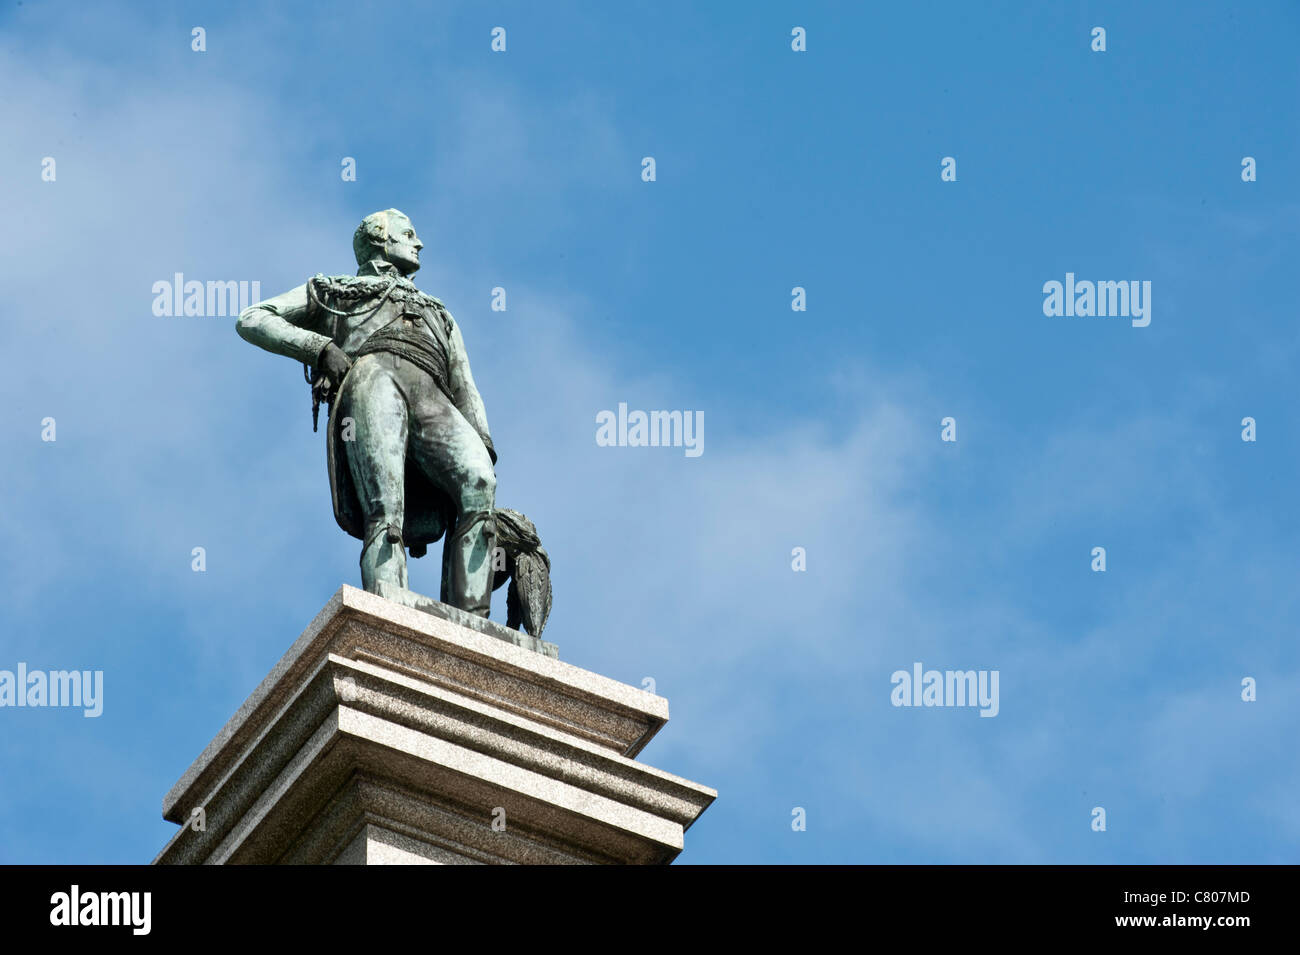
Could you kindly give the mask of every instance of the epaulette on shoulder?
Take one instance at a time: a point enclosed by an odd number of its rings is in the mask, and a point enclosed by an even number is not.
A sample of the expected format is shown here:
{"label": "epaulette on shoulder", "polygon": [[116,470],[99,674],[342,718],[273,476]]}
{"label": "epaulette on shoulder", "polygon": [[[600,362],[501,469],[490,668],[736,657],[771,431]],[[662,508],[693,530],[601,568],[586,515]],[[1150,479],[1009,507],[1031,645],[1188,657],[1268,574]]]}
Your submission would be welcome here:
{"label": "epaulette on shoulder", "polygon": [[424,305],[435,308],[441,311],[446,311],[445,305],[437,298],[420,289],[419,294],[423,300]]}
{"label": "epaulette on shoulder", "polygon": [[335,275],[328,276],[319,273],[311,279],[311,284],[319,296],[329,298],[336,302],[358,301],[380,292],[391,284],[386,280],[377,276]]}

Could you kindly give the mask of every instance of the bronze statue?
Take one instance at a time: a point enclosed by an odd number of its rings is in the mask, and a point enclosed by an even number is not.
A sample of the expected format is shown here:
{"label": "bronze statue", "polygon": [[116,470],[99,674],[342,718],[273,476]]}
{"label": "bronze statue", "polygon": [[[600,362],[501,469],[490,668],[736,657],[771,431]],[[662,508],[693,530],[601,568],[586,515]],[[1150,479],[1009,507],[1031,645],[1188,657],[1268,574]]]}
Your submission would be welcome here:
{"label": "bronze statue", "polygon": [[441,301],[417,289],[409,279],[418,269],[421,243],[409,218],[395,208],[365,216],[352,241],[358,268],[356,276],[316,276],[303,285],[244,309],[236,326],[241,337],[263,349],[301,361],[313,390],[313,428],[320,403],[328,404],[327,455],[334,514],[340,527],[363,542],[360,564],[364,589],[387,597],[408,592],[406,549],[416,558],[445,533],[441,601],[483,618],[489,615],[491,590],[513,574],[518,585],[520,565],[533,579],[522,590],[510,589],[526,607],[511,607],[512,627],[522,618],[536,637],[550,609],[549,563],[529,521],[509,511],[516,532],[526,523],[529,533],[512,533],[510,548],[495,548],[495,452],[482,399],[475,385],[461,332]]}

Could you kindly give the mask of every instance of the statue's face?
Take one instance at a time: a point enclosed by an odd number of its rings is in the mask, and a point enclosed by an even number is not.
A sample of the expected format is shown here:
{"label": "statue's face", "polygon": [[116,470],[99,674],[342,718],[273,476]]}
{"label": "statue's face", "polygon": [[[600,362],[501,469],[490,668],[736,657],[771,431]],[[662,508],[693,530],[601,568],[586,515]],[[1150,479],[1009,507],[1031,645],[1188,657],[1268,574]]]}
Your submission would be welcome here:
{"label": "statue's face", "polygon": [[409,275],[420,269],[419,252],[423,246],[417,236],[410,220],[403,217],[391,216],[388,222],[387,236],[384,246],[384,258],[390,262],[404,275]]}

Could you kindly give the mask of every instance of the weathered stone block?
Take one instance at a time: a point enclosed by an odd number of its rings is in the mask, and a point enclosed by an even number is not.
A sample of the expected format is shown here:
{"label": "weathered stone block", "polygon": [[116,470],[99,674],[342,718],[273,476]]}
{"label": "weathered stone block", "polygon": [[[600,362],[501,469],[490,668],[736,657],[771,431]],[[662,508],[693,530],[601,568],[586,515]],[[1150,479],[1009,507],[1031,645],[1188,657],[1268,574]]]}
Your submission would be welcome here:
{"label": "weathered stone block", "polygon": [[[668,863],[683,849],[683,833],[717,796],[712,790],[633,759],[669,718],[665,699],[560,661],[497,635],[344,585],[163,800],[164,817],[183,826],[156,858],[156,864]],[[194,809],[202,809],[203,830],[191,826]]]}

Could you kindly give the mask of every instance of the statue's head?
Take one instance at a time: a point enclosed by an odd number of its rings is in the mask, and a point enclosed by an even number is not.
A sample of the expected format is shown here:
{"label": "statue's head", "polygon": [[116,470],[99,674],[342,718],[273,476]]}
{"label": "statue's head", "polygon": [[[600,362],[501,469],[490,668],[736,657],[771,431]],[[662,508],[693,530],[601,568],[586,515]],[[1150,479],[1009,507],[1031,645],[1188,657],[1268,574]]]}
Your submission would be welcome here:
{"label": "statue's head", "polygon": [[403,276],[411,275],[419,269],[419,251],[422,247],[409,218],[399,210],[391,208],[365,216],[354,234],[353,245],[358,268],[375,259],[380,259],[392,263]]}

